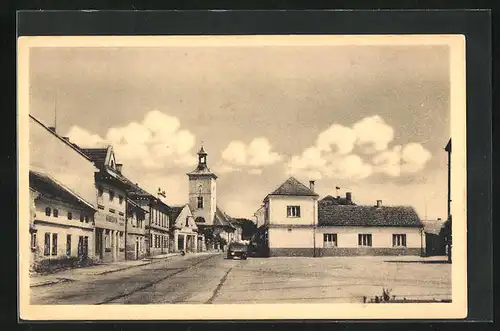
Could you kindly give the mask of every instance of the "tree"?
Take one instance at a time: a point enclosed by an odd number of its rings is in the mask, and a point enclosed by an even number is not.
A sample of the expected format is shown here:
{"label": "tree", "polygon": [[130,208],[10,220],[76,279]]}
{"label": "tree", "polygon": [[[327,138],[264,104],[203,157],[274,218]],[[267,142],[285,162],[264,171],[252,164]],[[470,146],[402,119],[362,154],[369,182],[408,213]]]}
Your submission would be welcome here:
{"label": "tree", "polygon": [[232,222],[241,226],[242,230],[242,239],[245,240],[250,240],[257,230],[257,228],[256,224],[252,221],[248,219],[242,218],[236,218],[232,219]]}

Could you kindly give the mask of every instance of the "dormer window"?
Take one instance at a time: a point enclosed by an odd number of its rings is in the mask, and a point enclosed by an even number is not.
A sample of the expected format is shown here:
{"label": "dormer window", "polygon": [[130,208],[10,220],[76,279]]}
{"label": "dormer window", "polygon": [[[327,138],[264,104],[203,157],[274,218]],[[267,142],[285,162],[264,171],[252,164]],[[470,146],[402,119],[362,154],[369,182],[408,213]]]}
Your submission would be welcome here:
{"label": "dormer window", "polygon": [[114,169],[115,167],[114,161],[112,160],[111,159],[110,166],[110,167]]}

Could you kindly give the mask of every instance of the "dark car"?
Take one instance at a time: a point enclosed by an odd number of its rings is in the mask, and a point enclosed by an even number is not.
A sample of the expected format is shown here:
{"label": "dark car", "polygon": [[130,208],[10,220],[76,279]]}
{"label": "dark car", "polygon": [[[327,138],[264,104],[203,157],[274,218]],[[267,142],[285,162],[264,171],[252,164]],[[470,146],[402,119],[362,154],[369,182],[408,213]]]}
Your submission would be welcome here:
{"label": "dark car", "polygon": [[247,259],[248,255],[248,247],[246,244],[240,243],[230,243],[227,252],[227,258],[230,259],[239,258],[245,260]]}

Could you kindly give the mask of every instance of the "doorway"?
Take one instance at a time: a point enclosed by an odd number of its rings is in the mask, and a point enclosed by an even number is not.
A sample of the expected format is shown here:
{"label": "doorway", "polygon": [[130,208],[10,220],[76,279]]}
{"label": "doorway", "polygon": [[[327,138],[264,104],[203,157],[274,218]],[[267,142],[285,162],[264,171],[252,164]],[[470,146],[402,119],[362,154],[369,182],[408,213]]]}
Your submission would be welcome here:
{"label": "doorway", "polygon": [[184,248],[184,237],[183,235],[179,235],[178,238],[178,248],[177,246],[178,251],[182,251]]}

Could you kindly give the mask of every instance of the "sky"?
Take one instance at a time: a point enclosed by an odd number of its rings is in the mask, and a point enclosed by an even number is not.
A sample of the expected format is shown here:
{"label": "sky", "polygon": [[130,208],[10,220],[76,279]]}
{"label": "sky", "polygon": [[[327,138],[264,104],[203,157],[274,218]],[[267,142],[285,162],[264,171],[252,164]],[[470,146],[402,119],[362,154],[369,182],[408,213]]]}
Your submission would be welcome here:
{"label": "sky", "polygon": [[319,195],[343,195],[349,190],[355,203],[371,205],[382,199],[384,205],[409,205],[414,207],[422,219],[446,218],[447,181],[447,156],[444,149],[450,134],[449,48],[443,45],[411,46],[268,45],[264,46],[214,47],[84,47],[30,48],[30,113],[48,126],[53,126],[56,115],[57,132],[83,147],[113,145],[118,163],[123,163],[123,174],[152,193],[159,187],[166,191],[168,203],[177,204],[188,202],[188,173],[196,167],[198,151],[202,143],[208,155],[208,166],[217,176],[217,202],[230,216],[252,218],[265,196],[292,175],[307,185],[309,180],[316,180],[315,189]]}

